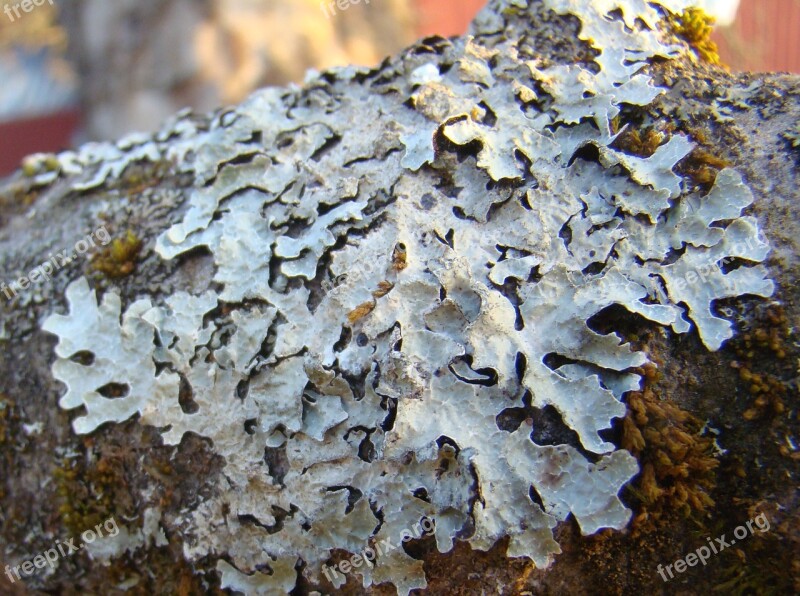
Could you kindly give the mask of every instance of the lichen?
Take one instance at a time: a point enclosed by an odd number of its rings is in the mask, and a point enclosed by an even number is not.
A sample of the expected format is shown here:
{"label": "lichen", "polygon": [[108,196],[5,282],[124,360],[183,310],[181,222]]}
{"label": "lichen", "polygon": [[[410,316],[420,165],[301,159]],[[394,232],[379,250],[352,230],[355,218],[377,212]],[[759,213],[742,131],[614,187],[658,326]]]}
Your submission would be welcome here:
{"label": "lichen", "polygon": [[107,190],[117,189],[129,196],[134,196],[143,192],[147,189],[155,187],[174,170],[173,164],[167,159],[161,158],[151,162],[146,159],[129,165],[119,179],[108,185]]}
{"label": "lichen", "polygon": [[[359,552],[365,545],[397,538],[424,518],[434,519],[437,548],[448,553],[458,539],[484,551],[505,539],[508,553],[546,567],[561,550],[552,530],[572,516],[584,534],[626,527],[632,514],[617,495],[640,469],[632,454],[609,441],[606,431],[627,413],[623,395],[635,390],[628,407],[646,416],[630,449],[644,459],[667,448],[673,457],[658,480],[679,504],[705,503],[676,477],[696,452],[685,415],[660,407],[640,385],[649,356],[627,344],[616,330],[599,334],[589,322],[614,304],[681,335],[695,329],[705,346],[714,351],[733,336],[732,324],[712,309],[717,300],[749,294],[768,297],[774,290],[762,264],[769,250],[754,218],[742,214],[754,200],[740,173],[723,167],[704,189],[675,171],[695,144],[678,130],[656,145],[653,135],[631,153],[613,145],[622,104],[647,107],[662,91],[643,70],[652,57],[678,58],[682,48],[659,41],[659,12],[644,0],[545,0],[549,10],[581,20],[580,37],[594,65],[538,64],[525,41],[497,37],[500,15],[533,9],[521,0],[493,0],[465,39],[434,39],[375,70],[348,68],[310,76],[304,88],[266,89],[201,125],[185,112],[153,136],[61,154],[59,171],[79,193],[118,179],[132,162],[167,160],[196,181],[185,212],[156,242],[155,253],[166,262],[201,248],[213,259],[213,282],[205,292],[140,297],[122,310],[121,296],[111,289],[99,300],[84,277],[67,287],[67,314],[52,314],[42,328],[58,336],[53,376],[67,387],[58,405],[77,411],[72,428],[81,435],[136,416],[174,446],[190,434],[206,437],[225,464],[212,494],[186,512],[174,530],[188,561],[217,556],[223,586],[251,593],[289,591],[300,573],[317,586],[325,583],[320,568],[336,552]],[[389,581],[403,594],[426,585],[422,563],[398,548],[356,571],[365,587]],[[522,406],[556,411],[563,431],[555,444],[536,441],[536,428],[499,424],[506,412]],[[681,11],[685,1],[663,0],[665,9]],[[732,257],[744,263],[730,272],[720,264]]]}

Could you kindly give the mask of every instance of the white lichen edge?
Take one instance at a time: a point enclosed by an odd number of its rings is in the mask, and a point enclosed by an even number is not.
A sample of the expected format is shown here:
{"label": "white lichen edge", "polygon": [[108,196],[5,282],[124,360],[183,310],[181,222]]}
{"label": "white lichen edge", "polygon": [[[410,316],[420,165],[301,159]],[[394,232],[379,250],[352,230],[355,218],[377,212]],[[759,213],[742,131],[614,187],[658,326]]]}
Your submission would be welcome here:
{"label": "white lichen edge", "polygon": [[[158,306],[140,298],[122,314],[119,295],[108,291],[100,304],[84,278],[68,288],[69,313],[51,315],[42,326],[59,337],[53,374],[68,387],[59,406],[87,411],[73,421],[78,434],[140,414],[141,422],[162,429],[164,442],[177,445],[188,431],[210,439],[225,463],[214,497],[169,522],[183,537],[186,558],[225,554],[218,564],[224,588],[255,594],[285,593],[295,585],[298,560],[313,582],[334,548],[356,553],[373,541],[396,540],[424,516],[435,519],[437,548],[448,552],[456,536],[483,550],[510,535],[508,554],[546,566],[560,550],[551,530],[571,513],[585,533],[626,526],[630,514],[616,494],[637,471],[635,458],[603,439],[600,433],[625,412],[622,394],[638,387],[639,378],[626,371],[647,361],[614,334],[600,335],[586,325],[591,317],[614,304],[684,334],[693,322],[709,350],[731,337],[731,324],[711,311],[714,300],[746,294],[769,296],[774,288],[760,264],[768,250],[753,218],[741,216],[753,198],[738,173],[726,169],[708,195],[687,194],[673,168],[693,147],[678,134],[646,160],[613,150],[610,122],[622,103],[647,105],[661,92],[641,70],[649,57],[674,57],[681,49],[661,43],[654,29],[661,15],[645,0],[544,0],[551,9],[581,19],[581,38],[597,50],[597,73],[572,65],[547,67],[522,60],[516,42],[493,38],[503,10],[526,10],[525,0],[494,0],[465,38],[397,61],[381,83],[368,70],[342,69],[309,77],[306,89],[267,89],[221,115],[205,130],[183,112],[153,139],[136,137],[59,156],[61,173],[76,176],[75,190],[92,190],[136,160],[174,159],[198,181],[186,214],[157,241],[157,253],[167,260],[202,246],[211,252],[221,293],[175,294]],[[527,395],[533,408],[554,407],[581,444],[537,445],[527,424],[501,430],[497,417],[523,405]],[[390,580],[402,594],[427,585],[421,563],[399,548],[356,570],[365,586]],[[479,146],[478,156],[439,164],[432,139],[437,131],[455,145]],[[598,147],[600,163],[570,159],[587,143]],[[109,382],[128,386],[126,396],[110,400],[98,393]],[[185,412],[178,399],[182,379],[191,388],[195,410]],[[750,263],[726,274],[718,264],[732,256]],[[336,282],[315,298],[311,288],[321,275]],[[536,108],[538,87],[554,100],[548,112]],[[690,1],[662,0],[661,6],[680,12]],[[95,356],[88,366],[71,357],[85,350]],[[439,184],[443,167],[454,184],[448,192]],[[553,354],[571,363],[554,369],[546,363]],[[704,281],[684,283],[695,271]],[[456,66],[440,70],[437,59]],[[619,9],[622,21],[607,17]]]}

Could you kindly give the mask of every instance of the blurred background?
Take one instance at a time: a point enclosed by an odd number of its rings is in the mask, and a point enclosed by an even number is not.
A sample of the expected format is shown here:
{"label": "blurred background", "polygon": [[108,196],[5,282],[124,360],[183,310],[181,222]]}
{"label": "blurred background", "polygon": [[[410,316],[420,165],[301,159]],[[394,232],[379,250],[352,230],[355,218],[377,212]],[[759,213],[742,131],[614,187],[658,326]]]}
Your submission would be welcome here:
{"label": "blurred background", "polygon": [[[462,34],[486,0],[0,0],[0,177],[12,171],[26,154],[62,150],[86,141],[115,139],[131,131],[154,131],[165,117],[188,105],[201,112],[238,102],[257,87],[301,82],[307,69],[350,64],[373,65],[420,37],[435,34],[446,36]],[[715,35],[724,62],[733,70],[800,72],[800,0],[705,0],[706,10],[717,17],[719,25]]]}

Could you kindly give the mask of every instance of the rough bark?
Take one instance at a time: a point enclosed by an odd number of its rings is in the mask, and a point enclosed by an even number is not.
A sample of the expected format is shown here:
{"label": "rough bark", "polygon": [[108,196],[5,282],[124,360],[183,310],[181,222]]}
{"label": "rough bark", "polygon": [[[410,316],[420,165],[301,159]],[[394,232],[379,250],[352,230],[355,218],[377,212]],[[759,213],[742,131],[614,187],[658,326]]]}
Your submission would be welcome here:
{"label": "rough bark", "polygon": [[[653,155],[646,142],[648,128],[670,137],[686,135],[701,147],[678,164],[684,187],[707,192],[720,170],[730,167],[741,173],[755,200],[749,209],[772,248],[765,266],[776,287],[771,299],[741,296],[715,302],[715,309],[735,321],[735,335],[716,351],[709,351],[694,328],[687,335],[611,307],[592,318],[592,327],[603,334],[613,330],[659,367],[642,367],[643,390],[626,396],[626,403],[651,401],[669,408],[660,428],[638,422],[643,434],[680,428],[685,441],[666,457],[679,460],[677,478],[661,482],[662,498],[648,499],[638,475],[620,494],[635,516],[628,529],[583,536],[573,515],[559,522],[554,533],[562,551],[549,568],[505,555],[508,539],[500,540],[486,552],[473,551],[463,535],[452,551],[439,554],[435,540],[412,541],[405,550],[423,562],[430,594],[559,594],[585,591],[695,593],[720,588],[737,593],[787,593],[798,588],[798,450],[796,364],[800,355],[792,330],[800,326],[797,192],[799,153],[800,79],[780,74],[732,74],[699,61],[689,45],[671,60],[653,56],[642,70],[666,91],[644,106],[623,106],[619,120],[630,126],[612,145],[627,155]],[[135,593],[195,593],[220,590],[218,560],[230,558],[224,550],[191,562],[183,556],[188,539],[179,518],[216,498],[226,463],[211,440],[190,432],[176,445],[166,444],[162,429],[132,419],[77,436],[70,426],[83,412],[68,412],[56,406],[65,389],[52,374],[56,339],[41,328],[48,315],[68,312],[67,286],[86,275],[101,296],[119,292],[123,312],[143,295],[158,305],[181,290],[193,295],[220,291],[219,262],[202,246],[168,261],[157,253],[158,238],[185,216],[191,193],[258,156],[219,165],[198,147],[180,154],[186,161],[170,162],[165,150],[185,140],[178,136],[161,140],[162,151],[97,179],[95,173],[111,162],[90,163],[70,173],[65,160],[35,159],[4,185],[0,255],[7,281],[30,270],[103,224],[118,241],[115,250],[71,262],[43,283],[2,304],[2,409],[0,413],[2,562],[16,564],[111,515],[134,531],[142,527],[146,510],[159,507],[167,545],[148,544],[104,565],[83,553],[60,559],[58,569],[12,584],[0,576],[4,592],[107,593],[125,586]],[[435,193],[459,195],[452,175],[478,163],[487,141],[456,144],[445,128],[468,120],[453,118],[435,124],[435,155],[412,171],[401,159],[417,160],[391,114],[408,100],[408,76],[427,61],[455,68],[456,61],[485,62],[498,81],[480,92],[511,90],[511,79],[500,72],[506,60],[537,60],[540,68],[575,63],[596,74],[595,51],[577,37],[583,24],[573,15],[558,16],[544,1],[519,10],[519,2],[496,1],[474,26],[475,41],[426,39],[373,71],[340,71],[324,75],[304,89],[272,100],[291,104],[303,117],[338,110],[348,119],[336,133],[338,139],[305,161],[321,172],[359,179],[356,195],[339,186],[338,195],[367,201],[365,226],[338,230],[339,242],[328,244],[312,279],[288,282],[285,290],[308,290],[310,306],[322,305],[339,281],[330,277],[332,254],[367,235],[377,216],[399,201],[424,201],[394,188],[401,178]],[[656,571],[760,513],[769,517],[770,528],[665,583]],[[575,435],[551,409],[520,401],[497,427],[531,424],[540,443],[578,445]],[[520,179],[476,177],[460,191],[472,194],[510,192],[514,202],[532,187],[534,166],[517,152]],[[289,139],[257,136],[225,142],[268,152],[293,146]],[[210,317],[223,320],[232,311],[263,307],[247,295],[223,303]],[[295,594],[336,591],[325,579],[315,585],[301,570]],[[594,165],[607,146],[599,142],[567,157]],[[619,419],[602,437],[623,448],[630,429]],[[344,593],[394,593],[390,584],[365,589],[350,575]],[[675,486],[714,500],[696,507],[671,490]],[[224,114],[187,118],[197,131],[226,119]],[[546,88],[529,83],[543,113],[552,108]],[[510,40],[516,41],[520,56],[489,57]],[[708,466],[708,432],[723,450],[714,457],[719,467]],[[353,310],[340,342],[358,341],[345,335],[363,316]],[[479,111],[466,115],[497,131],[496,123]],[[347,378],[351,391],[364,394],[364,378]],[[704,433],[687,422],[688,413],[712,430]],[[297,239],[305,225],[297,220],[287,235]],[[648,450],[631,448],[644,468]],[[679,43],[662,22],[662,38]],[[477,228],[482,222],[462,215],[458,218]],[[224,204],[214,211],[216,220],[225,219]],[[319,140],[298,135],[297,145]],[[395,230],[389,242],[392,246],[403,236]],[[513,288],[500,287],[504,296],[514,296]],[[609,10],[629,2],[607,2]],[[348,554],[334,550],[334,561]]]}

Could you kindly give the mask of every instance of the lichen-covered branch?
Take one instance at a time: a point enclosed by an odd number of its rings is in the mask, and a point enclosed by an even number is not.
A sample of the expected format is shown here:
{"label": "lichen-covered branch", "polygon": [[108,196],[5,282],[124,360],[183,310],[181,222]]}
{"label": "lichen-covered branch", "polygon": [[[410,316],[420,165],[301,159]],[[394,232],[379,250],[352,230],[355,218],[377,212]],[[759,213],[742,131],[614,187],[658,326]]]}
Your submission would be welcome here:
{"label": "lichen-covered branch", "polygon": [[[130,486],[146,534],[138,548],[164,530],[189,565],[218,569],[222,587],[254,594],[287,593],[296,586],[340,585],[347,577],[322,573],[332,558],[401,539],[404,531],[433,519],[436,548],[446,554],[460,541],[480,551],[503,546],[508,557],[526,557],[542,570],[562,551],[553,529],[573,518],[584,535],[626,527],[632,517],[619,492],[639,471],[639,464],[611,430],[626,414],[626,393],[643,389],[641,372],[653,359],[608,313],[615,309],[670,338],[699,337],[703,351],[715,352],[734,336],[735,318],[715,308],[721,300],[773,296],[776,283],[764,264],[771,247],[751,210],[755,196],[742,171],[702,153],[709,139],[674,120],[667,126],[648,115],[669,108],[669,69],[692,68],[693,50],[672,36],[667,15],[682,13],[689,1],[492,0],[463,39],[428,38],[374,69],[345,68],[310,76],[302,88],[266,89],[207,118],[181,112],[152,137],[140,135],[29,161],[17,184],[49,201],[84,205],[69,227],[104,218],[119,234],[115,250],[100,255],[103,271],[123,272],[109,280],[90,267],[66,269],[38,301],[23,291],[8,307],[38,313],[28,330],[10,317],[15,336],[58,337],[49,381],[77,435],[95,435],[113,427],[148,427],[152,441],[179,449],[198,436],[214,465],[189,503],[167,498],[145,478]],[[422,562],[398,547],[353,570],[364,588],[390,581],[401,595],[428,585]],[[87,549],[103,562],[131,555],[127,537]],[[721,122],[758,92],[734,86],[741,105],[729,96],[714,104]],[[548,441],[528,412],[556,413]],[[624,136],[649,117],[659,134]],[[9,251],[4,263],[25,262]]]}

